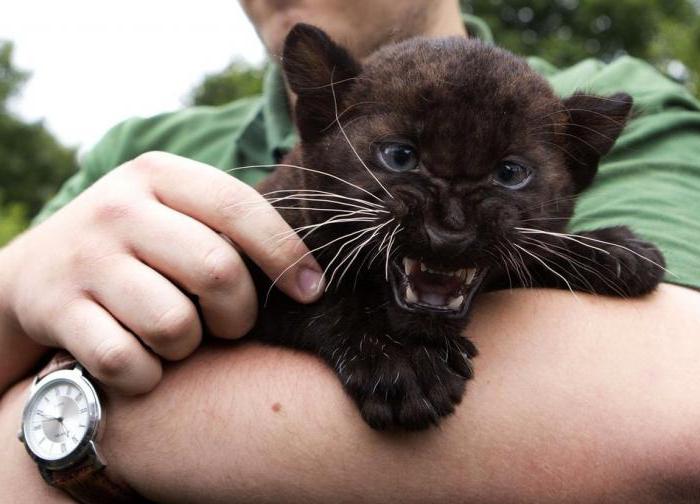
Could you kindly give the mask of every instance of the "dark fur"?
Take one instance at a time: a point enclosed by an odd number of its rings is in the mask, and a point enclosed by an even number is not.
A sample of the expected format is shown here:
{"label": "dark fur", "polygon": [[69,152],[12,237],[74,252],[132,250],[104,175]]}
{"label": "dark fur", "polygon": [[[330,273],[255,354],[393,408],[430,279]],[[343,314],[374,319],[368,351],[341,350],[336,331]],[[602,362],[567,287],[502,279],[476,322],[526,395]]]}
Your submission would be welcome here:
{"label": "dark fur", "polygon": [[[520,59],[501,49],[463,38],[426,39],[418,38],[382,48],[361,64],[318,29],[298,24],[287,37],[283,60],[287,81],[298,97],[295,109],[301,144],[283,161],[337,175],[377,195],[405,230],[397,234],[391,257],[427,258],[434,263],[455,268],[471,265],[490,266],[485,288],[516,286],[525,279],[529,286],[568,288],[562,279],[526,253],[520,258],[529,270],[529,276],[509,268],[513,265],[494,247],[497,242],[526,244],[515,228],[521,226],[562,233],[573,211],[575,195],[592,183],[600,157],[608,152],[623,128],[633,101],[626,93],[606,98],[579,94],[563,100],[555,96],[549,85]],[[385,256],[369,266],[367,247],[339,285],[335,282],[319,302],[306,306],[297,304],[273,288],[253,336],[261,340],[314,352],[329,363],[359,407],[363,418],[374,428],[424,429],[452,411],[463,395],[466,380],[472,376],[470,361],[477,349],[462,335],[468,319],[405,311],[398,306],[385,276]],[[640,296],[656,288],[663,271],[638,255],[663,265],[663,257],[654,246],[638,239],[625,226],[590,231],[582,235],[627,247],[583,240],[575,241],[547,235],[533,236],[549,246],[551,252],[526,245],[576,290],[622,296]],[[329,177],[289,168],[280,168],[259,187],[260,191],[303,188],[320,189],[374,201],[362,192]],[[395,136],[412,140],[420,152],[421,166],[416,173],[393,173],[380,166],[373,155],[372,143]],[[494,186],[489,177],[497,163],[506,156],[517,156],[535,169],[535,178],[525,189],[514,191]],[[305,239],[310,250],[363,226],[355,224],[322,227]],[[300,209],[281,212],[292,227],[322,222],[330,215],[304,208],[304,201],[293,201]],[[336,103],[342,124],[357,152],[394,198],[390,198],[360,164],[336,123]],[[315,255],[325,269],[342,241]],[[264,304],[269,282],[258,272],[256,281]],[[383,235],[371,243],[376,247]]]}

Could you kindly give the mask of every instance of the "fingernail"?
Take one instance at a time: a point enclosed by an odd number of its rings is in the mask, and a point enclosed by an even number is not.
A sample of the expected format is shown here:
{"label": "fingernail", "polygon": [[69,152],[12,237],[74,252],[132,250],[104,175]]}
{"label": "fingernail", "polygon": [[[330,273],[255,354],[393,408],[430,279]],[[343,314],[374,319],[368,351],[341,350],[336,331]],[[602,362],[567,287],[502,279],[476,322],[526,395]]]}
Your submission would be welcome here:
{"label": "fingernail", "polygon": [[323,275],[320,271],[307,267],[302,267],[299,272],[297,282],[302,295],[306,298],[312,298],[321,290],[324,280]]}

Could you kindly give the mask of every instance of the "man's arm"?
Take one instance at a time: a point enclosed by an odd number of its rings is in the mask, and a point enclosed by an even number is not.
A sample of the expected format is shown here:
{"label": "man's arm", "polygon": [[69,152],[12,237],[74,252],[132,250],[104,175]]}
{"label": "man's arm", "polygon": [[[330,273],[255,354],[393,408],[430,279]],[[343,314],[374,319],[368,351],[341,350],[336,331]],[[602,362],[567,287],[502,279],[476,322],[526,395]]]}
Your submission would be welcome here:
{"label": "man's arm", "polygon": [[[700,316],[700,293],[664,284],[656,294],[636,301],[572,295],[562,291],[517,291],[483,295],[468,330],[482,352],[475,360],[476,375],[455,415],[433,430],[412,434],[376,433],[366,426],[329,369],[309,355],[269,347],[203,348],[191,358],[166,370],[163,382],[149,395],[135,398],[111,397],[107,407],[108,421],[103,447],[111,465],[147,497],[170,502],[551,502],[574,501],[663,502],[700,495]],[[15,389],[5,397],[0,416],[4,437],[18,423],[19,400]],[[19,443],[14,442],[12,452],[4,451],[3,467],[27,461]],[[33,472],[24,476],[5,473],[0,478],[23,482],[23,488],[42,484]]]}

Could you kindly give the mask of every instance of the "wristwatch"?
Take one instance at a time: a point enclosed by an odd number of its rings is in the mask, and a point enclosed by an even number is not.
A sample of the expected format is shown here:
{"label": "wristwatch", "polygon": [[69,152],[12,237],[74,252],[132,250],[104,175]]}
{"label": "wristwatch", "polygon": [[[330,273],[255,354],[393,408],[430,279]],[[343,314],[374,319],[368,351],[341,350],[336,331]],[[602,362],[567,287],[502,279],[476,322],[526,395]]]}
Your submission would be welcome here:
{"label": "wristwatch", "polygon": [[103,410],[95,384],[74,358],[65,352],[59,352],[34,380],[24,409],[18,437],[37,464],[43,479],[49,484],[63,490],[79,502],[86,504],[115,504],[141,502],[148,502],[127,485],[108,474],[107,465],[98,448],[104,424]]}

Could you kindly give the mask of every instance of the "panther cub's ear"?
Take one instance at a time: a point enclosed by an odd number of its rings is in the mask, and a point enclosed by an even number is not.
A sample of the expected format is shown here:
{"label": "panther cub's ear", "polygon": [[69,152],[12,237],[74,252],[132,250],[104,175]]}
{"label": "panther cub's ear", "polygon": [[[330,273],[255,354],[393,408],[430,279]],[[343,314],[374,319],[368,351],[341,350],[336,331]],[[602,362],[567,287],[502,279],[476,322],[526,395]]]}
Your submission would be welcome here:
{"label": "panther cub's ear", "polygon": [[581,93],[577,93],[563,101],[569,115],[569,119],[566,131],[566,148],[569,155],[569,163],[577,192],[581,191],[590,185],[597,171],[599,160],[608,153],[625,126],[633,103],[632,97],[625,93],[619,93],[608,97],[596,96]]}
{"label": "panther cub's ear", "polygon": [[352,81],[347,79],[355,78],[361,71],[361,65],[342,47],[333,42],[324,31],[310,25],[301,23],[294,26],[285,40],[282,63],[286,79],[291,89],[297,95],[296,112],[296,121],[303,141],[311,141],[320,135],[321,131],[334,121],[336,108]]}

